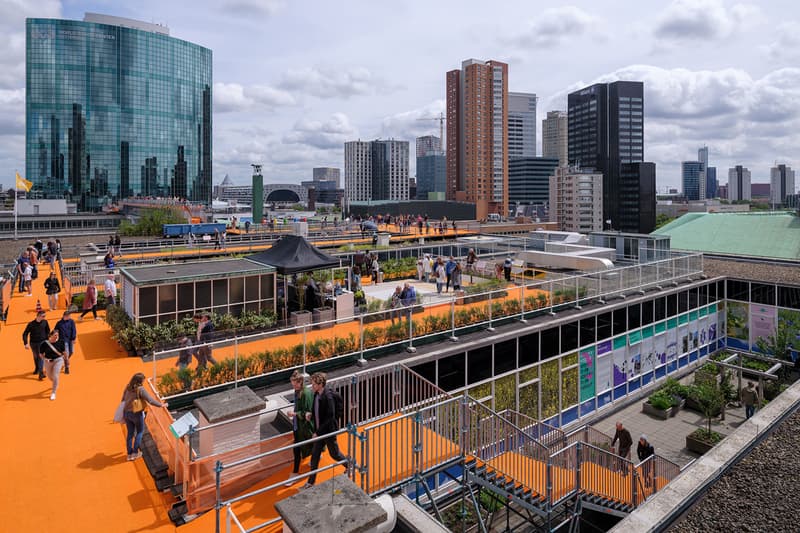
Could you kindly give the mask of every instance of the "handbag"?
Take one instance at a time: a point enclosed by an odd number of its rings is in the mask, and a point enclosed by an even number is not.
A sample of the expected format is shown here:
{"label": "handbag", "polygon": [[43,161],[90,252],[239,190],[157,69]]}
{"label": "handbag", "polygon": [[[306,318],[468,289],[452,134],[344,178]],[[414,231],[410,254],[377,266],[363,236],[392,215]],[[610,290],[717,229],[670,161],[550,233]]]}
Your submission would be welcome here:
{"label": "handbag", "polygon": [[121,401],[116,410],[114,414],[113,421],[116,423],[124,423],[124,410],[125,402]]}
{"label": "handbag", "polygon": [[144,402],[140,397],[140,393],[137,389],[137,398],[133,400],[132,404],[132,412],[137,413],[144,411],[145,407]]}

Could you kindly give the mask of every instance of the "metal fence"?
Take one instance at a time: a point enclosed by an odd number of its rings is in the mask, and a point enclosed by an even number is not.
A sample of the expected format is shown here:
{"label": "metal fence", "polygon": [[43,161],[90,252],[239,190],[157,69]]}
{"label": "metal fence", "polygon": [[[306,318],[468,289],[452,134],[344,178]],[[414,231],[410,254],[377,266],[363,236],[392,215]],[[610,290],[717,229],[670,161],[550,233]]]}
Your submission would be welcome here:
{"label": "metal fence", "polygon": [[362,360],[380,353],[402,350],[415,351],[418,345],[448,337],[456,341],[459,333],[480,328],[492,329],[498,322],[516,319],[524,320],[534,316],[580,306],[592,301],[605,300],[625,294],[641,292],[670,283],[675,284],[702,275],[702,254],[677,254],[669,259],[641,265],[634,265],[600,273],[586,273],[555,279],[538,281],[477,293],[452,293],[424,303],[383,311],[357,314],[351,319],[335,319],[253,333],[217,332],[222,338],[193,346],[193,351],[207,345],[221,361],[213,370],[174,372],[172,363],[161,360],[177,358],[182,350],[174,344],[153,354],[153,378],[166,397],[173,398],[233,383],[256,377],[266,381],[283,379],[288,368],[319,369],[355,359]]}

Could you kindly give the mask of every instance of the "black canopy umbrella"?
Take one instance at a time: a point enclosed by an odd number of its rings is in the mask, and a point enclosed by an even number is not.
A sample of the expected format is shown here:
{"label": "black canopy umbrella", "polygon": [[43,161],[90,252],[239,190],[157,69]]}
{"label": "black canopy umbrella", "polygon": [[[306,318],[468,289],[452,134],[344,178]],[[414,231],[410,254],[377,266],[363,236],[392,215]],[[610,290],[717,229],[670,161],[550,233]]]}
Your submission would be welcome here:
{"label": "black canopy umbrella", "polygon": [[302,237],[293,235],[287,235],[278,240],[272,247],[265,251],[245,257],[254,262],[275,267],[278,273],[283,275],[304,272],[326,268],[336,267],[340,265],[339,259],[326,254],[315,247]]}

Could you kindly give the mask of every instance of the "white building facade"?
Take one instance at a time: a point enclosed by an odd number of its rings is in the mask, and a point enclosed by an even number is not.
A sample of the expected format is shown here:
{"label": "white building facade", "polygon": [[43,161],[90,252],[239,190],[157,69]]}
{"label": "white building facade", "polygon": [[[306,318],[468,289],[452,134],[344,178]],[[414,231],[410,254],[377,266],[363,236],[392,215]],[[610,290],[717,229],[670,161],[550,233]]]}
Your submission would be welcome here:
{"label": "white building facade", "polygon": [[508,158],[523,157],[536,157],[536,118],[537,98],[536,94],[529,93],[508,92]]}
{"label": "white building facade", "polygon": [[795,171],[791,169],[788,165],[780,164],[770,169],[770,203],[775,206],[780,206],[786,204],[786,197],[795,193]]}
{"label": "white building facade", "polygon": [[376,140],[374,141],[352,141],[345,143],[345,197],[347,202],[367,202],[373,200],[409,200],[409,141],[385,140]]}
{"label": "white building facade", "polygon": [[582,233],[597,231],[603,231],[603,173],[562,166],[556,168],[550,179],[549,193],[550,199],[550,220],[557,222],[561,231],[570,231]]}

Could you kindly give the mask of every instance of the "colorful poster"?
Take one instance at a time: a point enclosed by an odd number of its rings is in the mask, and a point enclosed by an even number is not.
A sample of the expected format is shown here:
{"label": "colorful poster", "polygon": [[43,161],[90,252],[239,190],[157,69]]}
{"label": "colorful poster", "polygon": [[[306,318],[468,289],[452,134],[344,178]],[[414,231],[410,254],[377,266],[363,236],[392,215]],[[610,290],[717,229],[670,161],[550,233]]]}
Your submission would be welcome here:
{"label": "colorful poster", "polygon": [[688,353],[690,346],[689,332],[688,325],[681,325],[678,329],[678,345],[679,355],[682,355]]}
{"label": "colorful poster", "polygon": [[777,307],[750,303],[750,332],[751,336],[750,340],[751,346],[754,346],[759,338],[764,338],[765,340],[771,335],[775,334],[777,322]]}
{"label": "colorful poster", "polygon": [[667,338],[666,334],[662,334],[655,337],[654,342],[654,361],[656,366],[658,366],[666,364],[666,342]]}
{"label": "colorful poster", "polygon": [[655,358],[656,360],[654,338],[655,337],[649,336],[643,339],[641,350],[641,372],[644,374],[652,372],[656,365]]}
{"label": "colorful poster", "polygon": [[706,314],[702,314],[698,322],[699,345],[704,346],[709,343],[708,337],[708,333],[707,329],[708,327],[708,322]]}
{"label": "colorful poster", "polygon": [[612,388],[613,363],[612,346],[612,340],[597,343],[596,376],[595,382],[598,393]]}
{"label": "colorful poster", "polygon": [[689,351],[697,349],[699,346],[699,327],[698,320],[696,319],[689,322]]}
{"label": "colorful poster", "polygon": [[709,343],[713,342],[717,339],[718,319],[717,313],[710,313],[707,318],[708,322],[707,331],[708,331],[707,338],[707,342]]}
{"label": "colorful poster", "polygon": [[583,349],[579,352],[579,370],[580,392],[580,401],[583,402],[594,398],[595,394],[595,376],[596,372],[595,361],[595,347],[591,346]]}
{"label": "colorful poster", "polygon": [[726,328],[727,336],[747,342],[749,341],[750,336],[749,332],[748,305],[750,304],[732,301],[727,302],[727,319]]}
{"label": "colorful poster", "polygon": [[666,336],[666,347],[665,345],[666,361],[668,363],[677,359],[679,346],[678,332],[678,328],[668,329]]}
{"label": "colorful poster", "polygon": [[778,309],[778,318],[779,322],[785,325],[789,337],[792,350],[796,352],[796,351],[800,350],[800,311],[785,309]]}
{"label": "colorful poster", "polygon": [[626,383],[628,375],[627,347],[624,345],[614,349],[613,353],[614,371],[613,369],[614,377],[614,386],[617,386]]}

